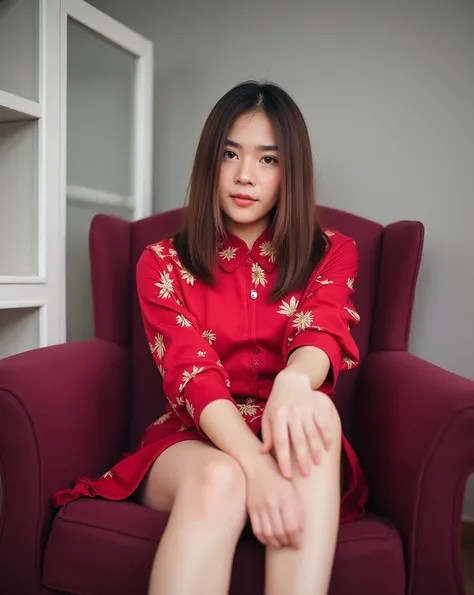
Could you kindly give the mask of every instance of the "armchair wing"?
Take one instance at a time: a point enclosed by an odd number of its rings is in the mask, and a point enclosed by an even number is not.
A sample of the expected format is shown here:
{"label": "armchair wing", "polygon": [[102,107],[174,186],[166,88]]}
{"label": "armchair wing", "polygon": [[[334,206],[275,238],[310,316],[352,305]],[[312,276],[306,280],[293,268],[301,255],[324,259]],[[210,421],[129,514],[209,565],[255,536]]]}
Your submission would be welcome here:
{"label": "armchair wing", "polygon": [[460,524],[466,480],[474,468],[474,382],[438,367],[404,351],[387,351],[370,354],[364,362],[358,384],[355,425],[356,429],[356,446],[370,484],[374,511],[392,521],[402,534],[406,553],[408,582],[407,595],[464,594],[460,547]]}
{"label": "armchair wing", "polygon": [[128,428],[128,405],[130,377],[129,352],[113,343],[98,339],[66,344],[26,352],[0,361],[0,469],[1,491],[0,526],[0,572],[3,595],[40,593],[42,555],[53,513],[50,498],[54,491],[68,486],[81,475],[99,475],[117,458],[126,443]]}

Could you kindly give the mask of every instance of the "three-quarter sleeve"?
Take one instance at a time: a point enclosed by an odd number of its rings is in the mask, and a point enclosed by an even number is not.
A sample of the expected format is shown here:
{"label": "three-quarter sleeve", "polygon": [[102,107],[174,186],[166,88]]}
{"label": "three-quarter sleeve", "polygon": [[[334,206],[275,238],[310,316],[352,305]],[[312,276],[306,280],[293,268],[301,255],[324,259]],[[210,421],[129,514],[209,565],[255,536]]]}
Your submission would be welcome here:
{"label": "three-quarter sleeve", "polygon": [[176,413],[186,426],[195,426],[202,433],[199,424],[201,412],[209,403],[219,399],[226,399],[235,403],[229,391],[230,381],[218,355],[212,347],[213,336],[212,329],[200,330],[197,319],[186,309],[180,286],[180,279],[194,285],[195,279],[181,264],[170,242],[165,240],[144,250],[138,262],[136,271],[137,289],[145,332],[155,362],[162,376],[165,395]]}
{"label": "three-quarter sleeve", "polygon": [[294,312],[287,325],[283,342],[283,358],[285,366],[292,351],[303,346],[315,346],[324,351],[330,360],[330,371],[320,390],[333,394],[340,371],[357,367],[359,360],[359,351],[350,331],[361,320],[351,300],[354,289],[354,283],[358,273],[358,253],[355,243],[349,239],[342,243],[331,248],[325,263],[312,276],[300,303],[295,304]]}

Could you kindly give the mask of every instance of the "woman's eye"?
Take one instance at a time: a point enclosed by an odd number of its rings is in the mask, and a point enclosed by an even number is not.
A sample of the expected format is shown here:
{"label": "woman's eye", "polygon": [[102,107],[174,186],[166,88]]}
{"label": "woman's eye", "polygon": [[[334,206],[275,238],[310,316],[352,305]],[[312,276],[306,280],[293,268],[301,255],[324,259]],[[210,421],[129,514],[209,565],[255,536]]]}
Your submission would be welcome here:
{"label": "woman's eye", "polygon": [[228,150],[227,149],[224,153],[224,158],[231,159],[236,156],[235,152]]}
{"label": "woman's eye", "polygon": [[275,157],[271,156],[264,156],[262,159],[264,160],[265,164],[269,164],[270,165],[273,163],[277,164],[277,160]]}

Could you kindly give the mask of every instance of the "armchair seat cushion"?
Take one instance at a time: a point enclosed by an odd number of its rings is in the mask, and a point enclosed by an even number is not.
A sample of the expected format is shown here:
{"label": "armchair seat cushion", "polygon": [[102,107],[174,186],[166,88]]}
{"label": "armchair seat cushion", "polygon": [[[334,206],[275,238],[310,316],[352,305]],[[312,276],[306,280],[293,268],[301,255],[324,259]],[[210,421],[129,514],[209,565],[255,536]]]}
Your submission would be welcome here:
{"label": "armchair seat cushion", "polygon": [[[81,499],[70,503],[61,508],[53,524],[45,554],[43,577],[43,586],[56,591],[84,595],[99,593],[103,595],[141,595],[146,593],[151,565],[160,539],[166,525],[168,514],[152,511],[132,501],[111,502],[99,499]],[[402,595],[405,591],[405,572],[401,539],[395,528],[387,521],[374,515],[366,515],[363,519],[340,527],[331,591],[331,595],[352,593],[356,584],[358,593],[366,595]],[[237,549],[232,578],[232,594],[262,595],[264,582],[264,549],[247,529],[244,533]]]}

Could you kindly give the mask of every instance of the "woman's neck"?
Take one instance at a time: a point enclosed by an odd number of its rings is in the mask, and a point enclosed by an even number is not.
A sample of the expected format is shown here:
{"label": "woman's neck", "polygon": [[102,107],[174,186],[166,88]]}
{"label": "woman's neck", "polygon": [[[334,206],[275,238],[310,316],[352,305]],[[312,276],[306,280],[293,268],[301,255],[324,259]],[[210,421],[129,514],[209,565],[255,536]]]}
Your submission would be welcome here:
{"label": "woman's neck", "polygon": [[251,250],[255,241],[262,234],[269,224],[269,218],[264,218],[264,219],[248,224],[240,224],[228,219],[226,222],[226,226],[228,231],[241,239],[245,242],[250,250]]}

